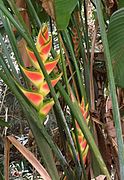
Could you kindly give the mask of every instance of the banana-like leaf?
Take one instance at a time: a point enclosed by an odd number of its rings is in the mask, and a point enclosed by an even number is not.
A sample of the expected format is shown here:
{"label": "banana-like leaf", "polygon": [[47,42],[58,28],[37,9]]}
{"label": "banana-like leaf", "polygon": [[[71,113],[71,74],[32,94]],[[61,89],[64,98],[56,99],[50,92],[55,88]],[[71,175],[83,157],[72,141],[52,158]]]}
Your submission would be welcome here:
{"label": "banana-like leaf", "polygon": [[109,45],[111,56],[112,63],[114,75],[116,85],[120,87],[124,88],[124,55],[124,8],[121,8],[112,15],[110,19],[110,22],[108,30],[108,37]]}
{"label": "banana-like leaf", "polygon": [[67,1],[59,0],[55,0],[54,3],[55,8],[56,22],[59,30],[61,30],[66,29],[66,28],[68,25],[70,18],[72,12],[76,6],[78,2],[78,0],[65,0]]}
{"label": "banana-like leaf", "polygon": [[119,8],[124,7],[124,0],[118,0],[118,4]]}

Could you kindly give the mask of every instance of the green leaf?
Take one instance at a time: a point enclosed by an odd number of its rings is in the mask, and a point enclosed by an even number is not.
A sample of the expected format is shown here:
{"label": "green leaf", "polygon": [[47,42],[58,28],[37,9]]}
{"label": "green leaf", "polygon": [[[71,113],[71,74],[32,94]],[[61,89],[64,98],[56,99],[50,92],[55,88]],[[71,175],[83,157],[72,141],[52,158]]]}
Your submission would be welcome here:
{"label": "green leaf", "polygon": [[124,8],[121,8],[112,15],[110,19],[110,22],[108,30],[108,38],[110,51],[112,63],[114,75],[116,85],[120,87],[124,88],[124,55]]}
{"label": "green leaf", "polygon": [[[61,152],[56,145],[55,145],[50,137],[47,138],[47,131],[46,133],[42,132],[44,133],[41,132],[46,130],[45,129],[43,125],[41,129],[40,117],[41,118],[40,116],[35,109],[27,103],[26,99],[23,97],[17,86],[15,82],[15,79],[10,72],[2,58],[0,58],[0,63],[5,72],[5,73],[2,72],[4,71],[0,69],[0,76],[6,83],[10,88],[18,99],[25,111],[26,114],[27,112],[27,119],[30,125],[33,132],[33,134],[38,145],[40,152],[41,155],[44,161],[44,163],[52,179],[59,179],[58,174],[55,163],[53,158],[51,149],[49,148],[51,147],[60,161],[63,168],[67,175],[67,177],[73,177],[72,171]],[[34,49],[37,56],[36,57],[38,56],[38,60],[42,63],[39,63],[43,66],[42,68],[44,72],[45,76],[47,76],[47,78],[46,78],[49,82],[50,85],[49,74],[48,76],[43,65],[40,58],[39,54],[36,50],[36,48],[34,42],[31,38],[30,35],[25,27],[26,26],[23,26],[19,20],[18,24],[16,19],[15,21],[15,19],[4,6],[1,2],[3,2],[0,0],[0,8],[6,15],[13,24],[28,43],[30,48]],[[52,84],[50,87],[54,92],[54,89],[52,89]],[[36,126],[36,130],[35,132],[34,125]],[[46,150],[50,152],[46,153]],[[18,14],[17,12],[16,17]],[[57,96],[56,99],[58,100]],[[17,10],[16,8],[16,10],[15,13]],[[56,96],[55,92],[54,93]],[[39,136],[38,134],[39,132]]]}
{"label": "green leaf", "polygon": [[0,169],[0,179],[3,180],[4,180],[4,176],[2,174]]}
{"label": "green leaf", "polygon": [[119,0],[118,3],[118,7],[120,8],[124,7],[124,0]]}
{"label": "green leaf", "polygon": [[10,123],[3,121],[5,120],[0,119],[0,126],[4,127],[7,126],[8,128],[9,124]]}
{"label": "green leaf", "polygon": [[55,0],[54,2],[55,10],[56,22],[59,30],[64,30],[68,25],[72,11],[73,11],[77,4],[78,0],[65,0],[67,1],[59,0]]}

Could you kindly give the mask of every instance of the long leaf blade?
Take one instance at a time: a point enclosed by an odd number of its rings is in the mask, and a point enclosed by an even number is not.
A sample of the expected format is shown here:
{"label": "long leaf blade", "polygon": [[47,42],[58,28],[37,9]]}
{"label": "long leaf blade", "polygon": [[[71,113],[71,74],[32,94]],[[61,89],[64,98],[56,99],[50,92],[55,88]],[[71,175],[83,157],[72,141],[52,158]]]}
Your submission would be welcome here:
{"label": "long leaf blade", "polygon": [[49,175],[42,165],[40,163],[33,154],[34,153],[32,153],[19,142],[12,136],[7,136],[7,138],[18,150],[32,165],[39,173],[43,179],[51,180],[50,176]]}
{"label": "long leaf blade", "polygon": [[70,0],[72,1],[68,0],[65,1],[61,0],[55,0],[54,2],[55,12],[57,25],[59,30],[61,29],[62,30],[67,28],[71,15],[72,12],[76,6],[78,2],[77,0]]}
{"label": "long leaf blade", "polygon": [[124,8],[122,8],[117,11],[111,16],[109,25],[108,30],[108,38],[110,51],[112,63],[114,75],[116,85],[120,87],[124,88],[124,79],[123,81],[124,73],[123,67],[124,65],[124,55],[123,57],[124,51]]}

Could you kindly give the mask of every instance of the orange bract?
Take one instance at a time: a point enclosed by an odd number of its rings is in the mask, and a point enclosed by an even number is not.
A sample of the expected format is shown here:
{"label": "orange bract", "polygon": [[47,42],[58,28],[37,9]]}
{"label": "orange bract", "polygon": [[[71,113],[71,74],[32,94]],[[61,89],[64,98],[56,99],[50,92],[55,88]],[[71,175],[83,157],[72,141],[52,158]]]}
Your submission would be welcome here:
{"label": "orange bract", "polygon": [[[86,162],[86,161],[89,149],[89,145],[88,145],[86,140],[81,130],[79,125],[78,125],[77,121],[75,122],[76,126],[77,136],[79,145],[80,145],[81,154],[83,159],[84,165]],[[80,105],[79,103],[80,110],[84,119],[88,125],[89,120],[88,109],[88,104],[85,108],[84,100],[83,97]],[[74,103],[75,99],[72,93],[71,94],[71,98]],[[75,145],[77,148],[76,140],[74,135],[73,133],[74,143],[75,141]],[[77,153],[78,157],[79,157],[79,153],[78,155]],[[76,152],[78,153],[78,151]]]}
{"label": "orange bract", "polygon": [[[45,79],[36,57],[33,51],[27,47],[26,48],[27,52],[31,62],[35,70],[30,70],[25,68],[21,66],[21,68],[24,73],[27,77],[33,84],[37,88],[37,92],[32,92],[25,90],[22,88],[20,88],[29,101],[35,106],[41,115],[45,116],[48,114],[54,103],[53,99],[51,99],[46,102],[46,98],[47,99],[45,96],[50,92],[49,87]],[[59,61],[60,55],[57,55],[56,59],[50,60],[48,58],[52,45],[52,37],[49,36],[48,30],[48,26],[45,24],[41,29],[38,35],[38,37],[36,43],[36,47],[42,62],[44,63],[44,66],[48,74],[50,74],[54,69]],[[56,83],[60,80],[62,74],[61,74],[56,77],[51,79],[51,83],[53,87],[57,84]],[[44,99],[45,97],[45,101]]]}
{"label": "orange bract", "polygon": [[43,101],[43,95],[39,93],[35,92],[31,92],[23,89],[21,88],[20,88],[29,101],[36,107],[39,107],[40,105]]}

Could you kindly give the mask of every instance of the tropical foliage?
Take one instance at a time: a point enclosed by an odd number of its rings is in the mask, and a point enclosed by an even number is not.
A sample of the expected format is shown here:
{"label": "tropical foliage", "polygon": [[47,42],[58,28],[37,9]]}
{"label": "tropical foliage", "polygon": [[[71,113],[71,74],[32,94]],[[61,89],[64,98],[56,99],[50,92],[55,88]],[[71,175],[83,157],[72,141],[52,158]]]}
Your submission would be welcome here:
{"label": "tropical foliage", "polygon": [[[42,166],[38,161],[25,147],[19,144],[15,137],[9,136],[5,133],[5,174],[0,173],[1,178],[9,179],[9,158],[10,144],[11,142],[35,168],[40,173],[41,177],[54,180],[63,179],[91,179],[95,178],[100,179],[124,179],[124,158],[123,135],[123,104],[123,86],[124,88],[123,76],[124,72],[123,67],[123,46],[124,38],[123,27],[124,25],[123,20],[124,16],[123,1],[114,1],[66,0],[47,0],[21,0],[17,1],[11,0],[0,0],[0,16],[2,23],[0,38],[1,47],[0,58],[0,76],[9,89],[14,95],[20,104],[28,122],[38,147],[39,153],[43,161]],[[61,142],[61,146],[55,141],[53,137],[47,130],[45,123],[51,109],[55,116],[57,124],[57,128]],[[13,61],[2,37],[7,34],[15,60]],[[8,126],[10,129],[9,123],[0,120],[0,126]],[[61,171],[57,166],[58,161]],[[88,17],[91,13],[92,17]]]}

